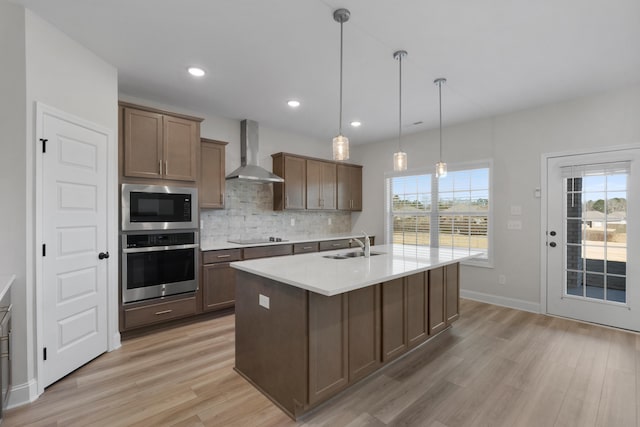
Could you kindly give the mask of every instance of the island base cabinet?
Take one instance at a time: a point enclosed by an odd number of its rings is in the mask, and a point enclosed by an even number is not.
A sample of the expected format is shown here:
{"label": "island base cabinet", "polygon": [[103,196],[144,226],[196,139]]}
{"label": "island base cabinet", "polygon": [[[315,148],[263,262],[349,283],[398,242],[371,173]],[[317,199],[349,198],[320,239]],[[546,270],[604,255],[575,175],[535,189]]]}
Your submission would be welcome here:
{"label": "island base cabinet", "polygon": [[380,294],[380,285],[376,285],[348,292],[348,357],[349,381],[353,382],[368,375],[378,369],[381,364],[381,341],[380,329],[381,325]]}
{"label": "island base cabinet", "polygon": [[307,394],[308,377],[307,360],[308,331],[307,320],[307,291],[242,271],[236,271],[237,284],[235,310],[236,316],[235,369],[294,419],[305,411],[308,399]]}
{"label": "island base cabinet", "polygon": [[347,385],[349,380],[348,371],[348,353],[347,349],[348,343],[348,294],[342,294],[331,297],[324,296],[314,293],[309,293],[309,403],[312,404],[324,400],[342,389]]}
{"label": "island base cabinet", "polygon": [[382,358],[384,362],[392,360],[405,352],[408,348],[406,328],[406,295],[405,278],[399,278],[382,283]]}
{"label": "island base cabinet", "polygon": [[426,340],[429,336],[428,313],[429,308],[428,297],[428,280],[425,273],[423,272],[405,278],[406,283],[407,305],[407,343],[409,348],[415,347]]}

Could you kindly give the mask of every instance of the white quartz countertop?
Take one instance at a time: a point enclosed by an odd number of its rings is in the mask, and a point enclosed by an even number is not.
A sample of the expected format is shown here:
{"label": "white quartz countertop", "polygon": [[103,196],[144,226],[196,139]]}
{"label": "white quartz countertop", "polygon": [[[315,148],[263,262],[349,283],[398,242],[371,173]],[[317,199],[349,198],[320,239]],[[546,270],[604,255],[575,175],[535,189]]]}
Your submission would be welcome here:
{"label": "white quartz countertop", "polygon": [[217,240],[216,241],[203,239],[200,243],[200,247],[201,251],[217,250],[241,248],[250,247],[279,245],[290,244],[325,241],[345,239],[356,238],[362,239],[363,234],[337,234],[335,235],[328,235],[317,237],[299,238],[290,240],[285,238],[285,241],[277,242],[273,241],[261,243],[240,244]]}
{"label": "white quartz countertop", "polygon": [[11,286],[15,279],[15,275],[0,275],[0,301],[10,289]]}
{"label": "white quartz countertop", "polygon": [[346,253],[361,250],[355,248],[288,256],[234,262],[230,265],[236,269],[261,276],[327,296],[331,296],[358,289],[408,275],[473,258],[482,253],[478,252],[390,244],[371,246],[371,252],[382,253],[369,258],[359,257],[344,259],[327,259],[327,255]]}

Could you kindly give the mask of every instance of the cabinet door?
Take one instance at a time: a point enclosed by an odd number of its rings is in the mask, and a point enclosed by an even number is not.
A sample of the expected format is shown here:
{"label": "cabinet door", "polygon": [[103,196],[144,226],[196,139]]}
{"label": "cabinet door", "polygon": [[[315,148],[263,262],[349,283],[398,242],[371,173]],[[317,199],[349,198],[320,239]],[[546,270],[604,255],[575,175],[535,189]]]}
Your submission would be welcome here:
{"label": "cabinet door", "polygon": [[351,201],[350,178],[350,170],[349,166],[345,165],[338,164],[336,167],[337,181],[337,209],[342,210],[350,210],[352,202]]}
{"label": "cabinet door", "polygon": [[326,210],[332,210],[336,209],[336,165],[333,163],[325,162],[321,162],[321,168],[322,172],[320,185],[321,187],[321,192],[322,208]]}
{"label": "cabinet door", "polygon": [[362,167],[351,167],[350,176],[351,198],[351,211],[362,211]]}
{"label": "cabinet door", "polygon": [[289,156],[285,156],[284,161],[284,177],[285,181],[284,186],[284,209],[306,209],[306,159]]}
{"label": "cabinet door", "polygon": [[459,263],[446,266],[445,275],[446,288],[445,292],[446,298],[446,313],[447,323],[450,324],[459,318]]}
{"label": "cabinet door", "polygon": [[309,403],[313,404],[323,400],[333,395],[348,384],[348,324],[347,293],[330,297],[320,295],[312,292],[308,292],[309,328]]}
{"label": "cabinet door", "polygon": [[166,179],[189,181],[197,181],[197,157],[199,149],[199,124],[193,121],[169,116],[164,116],[164,124],[163,155],[164,159],[163,174]]}
{"label": "cabinet door", "polygon": [[445,298],[445,294],[444,267],[440,267],[429,271],[429,326],[430,334],[434,334],[439,332],[446,328]]}
{"label": "cabinet door", "polygon": [[349,344],[348,348],[349,362],[349,378],[351,382],[363,377],[376,370],[381,365],[380,354],[380,286],[376,285],[349,292],[348,297],[348,330]]}
{"label": "cabinet door", "polygon": [[124,108],[124,175],[129,177],[158,178],[162,177],[162,155],[163,133],[163,116],[160,114],[129,108]]}
{"label": "cabinet door", "polygon": [[200,168],[201,172],[201,176],[199,188],[199,197],[200,207],[205,208],[215,208],[219,209],[224,208],[225,174],[225,147],[226,143],[217,143],[203,139],[201,142]]}
{"label": "cabinet door", "polygon": [[385,282],[381,284],[382,302],[382,355],[383,363],[391,360],[404,353],[408,347],[406,325],[406,291],[404,278],[400,278]]}
{"label": "cabinet door", "polygon": [[311,160],[307,160],[306,169],[306,177],[307,181],[306,186],[306,205],[307,209],[312,210],[322,209],[322,198],[323,182],[322,178],[323,168],[322,169],[323,162]]}
{"label": "cabinet door", "polygon": [[419,273],[406,277],[407,307],[407,322],[408,344],[410,348],[421,343],[427,339],[429,333],[428,318],[428,287],[426,284],[425,273]]}
{"label": "cabinet door", "polygon": [[229,263],[218,263],[220,264],[204,265],[202,269],[202,277],[203,311],[211,311],[233,306],[235,301],[235,285],[236,279],[235,270],[231,268]]}

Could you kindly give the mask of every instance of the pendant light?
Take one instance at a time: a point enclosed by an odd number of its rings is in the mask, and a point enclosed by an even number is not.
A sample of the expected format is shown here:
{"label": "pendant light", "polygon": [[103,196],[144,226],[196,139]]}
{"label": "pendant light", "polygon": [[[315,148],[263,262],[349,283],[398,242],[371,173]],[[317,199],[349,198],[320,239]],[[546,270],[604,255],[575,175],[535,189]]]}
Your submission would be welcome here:
{"label": "pendant light", "polygon": [[349,159],[349,142],[348,138],[342,135],[342,98],[343,76],[343,23],[348,21],[350,16],[349,10],[341,8],[334,11],[333,16],[334,20],[340,23],[340,97],[339,120],[339,131],[337,136],[333,138],[333,159],[339,161],[345,160]]}
{"label": "pendant light", "polygon": [[393,57],[398,60],[399,64],[399,109],[398,132],[398,152],[394,153],[394,171],[405,171],[407,168],[407,154],[402,149],[401,131],[402,125],[402,59],[407,55],[407,51],[403,50],[398,51],[394,52]]}
{"label": "pendant light", "polygon": [[436,164],[436,178],[446,177],[447,173],[447,167],[446,163],[442,161],[442,106],[441,87],[443,83],[446,83],[446,78],[438,78],[434,80],[434,84],[437,84],[439,89],[439,127],[440,131],[439,144],[439,160]]}

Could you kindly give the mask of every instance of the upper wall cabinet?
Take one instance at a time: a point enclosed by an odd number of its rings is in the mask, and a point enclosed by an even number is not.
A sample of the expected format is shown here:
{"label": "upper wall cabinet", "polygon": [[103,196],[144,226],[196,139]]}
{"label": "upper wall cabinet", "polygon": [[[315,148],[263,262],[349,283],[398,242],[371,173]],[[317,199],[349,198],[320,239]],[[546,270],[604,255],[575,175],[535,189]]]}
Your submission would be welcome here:
{"label": "upper wall cabinet", "polygon": [[226,142],[218,141],[202,138],[201,141],[200,169],[201,173],[199,184],[199,199],[201,208],[218,209],[224,208],[225,178],[225,150]]}
{"label": "upper wall cabinet", "polygon": [[199,136],[201,119],[167,114],[157,110],[136,108],[128,105],[123,108],[123,156],[124,166],[123,175],[127,177],[176,180],[181,181],[197,181],[198,175],[198,166],[197,161],[200,145]]}
{"label": "upper wall cabinet", "polygon": [[306,209],[306,159],[300,157],[283,153],[272,154],[273,162],[273,172],[284,179],[284,183],[274,183],[274,210],[297,210]]}
{"label": "upper wall cabinet", "polygon": [[337,164],[337,207],[340,210],[355,211],[362,211],[362,166],[341,164]]}
{"label": "upper wall cabinet", "polygon": [[306,163],[307,177],[306,195],[307,203],[307,209],[314,210],[326,209],[331,210],[336,209],[336,164],[330,162],[307,159]]}
{"label": "upper wall cabinet", "polygon": [[285,153],[272,154],[274,173],[284,178],[285,183],[274,183],[274,210],[304,209],[309,210],[335,210],[362,211],[362,166],[335,162]]}

